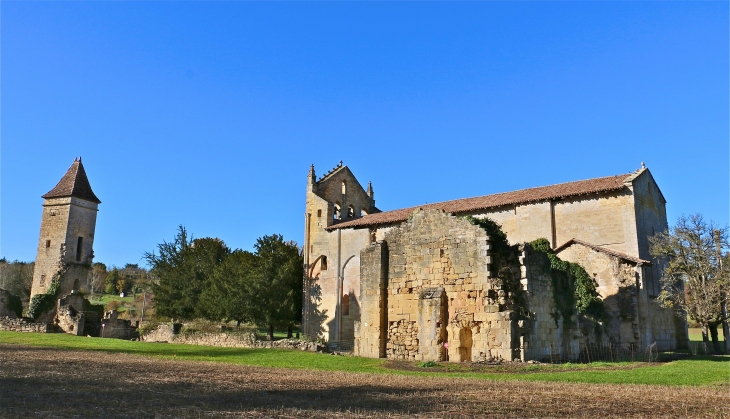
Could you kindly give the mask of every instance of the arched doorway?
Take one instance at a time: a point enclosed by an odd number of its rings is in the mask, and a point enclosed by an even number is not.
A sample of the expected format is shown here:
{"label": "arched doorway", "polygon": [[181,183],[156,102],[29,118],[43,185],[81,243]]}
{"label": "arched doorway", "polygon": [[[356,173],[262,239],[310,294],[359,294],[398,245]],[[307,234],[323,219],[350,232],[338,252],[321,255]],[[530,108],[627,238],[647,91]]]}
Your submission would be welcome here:
{"label": "arched doorway", "polygon": [[473,340],[472,331],[470,327],[462,327],[459,331],[459,345],[458,349],[459,357],[459,362],[472,362],[472,352]]}

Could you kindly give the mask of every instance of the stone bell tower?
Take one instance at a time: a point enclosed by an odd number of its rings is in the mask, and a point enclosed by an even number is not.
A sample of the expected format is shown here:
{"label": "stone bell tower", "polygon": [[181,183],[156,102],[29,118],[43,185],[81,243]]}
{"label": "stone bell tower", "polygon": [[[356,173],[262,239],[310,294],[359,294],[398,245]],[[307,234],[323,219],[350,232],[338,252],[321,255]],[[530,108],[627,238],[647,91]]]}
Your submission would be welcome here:
{"label": "stone bell tower", "polygon": [[89,286],[91,267],[93,256],[93,244],[98,204],[101,203],[92,190],[80,158],[77,158],[66,173],[54,188],[43,196],[44,200],[39,240],[31,290],[31,296],[38,294],[47,293],[48,288],[53,280],[58,280],[60,288],[59,298],[75,290],[87,290]]}

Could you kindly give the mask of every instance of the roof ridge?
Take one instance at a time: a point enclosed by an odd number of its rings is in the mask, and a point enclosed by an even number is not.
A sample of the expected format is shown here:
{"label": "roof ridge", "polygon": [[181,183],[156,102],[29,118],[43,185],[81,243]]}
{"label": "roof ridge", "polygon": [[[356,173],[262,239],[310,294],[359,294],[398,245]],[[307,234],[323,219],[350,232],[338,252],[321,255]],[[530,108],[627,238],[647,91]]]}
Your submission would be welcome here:
{"label": "roof ridge", "polygon": [[622,189],[626,187],[625,180],[630,177],[631,173],[579,180],[498,193],[431,203],[396,209],[375,214],[370,214],[360,218],[333,226],[328,227],[328,229],[386,224],[404,221],[412,211],[418,208],[438,208],[451,213],[465,213],[508,205],[514,205],[588,194]]}
{"label": "roof ridge", "polygon": [[607,176],[564,182],[547,185],[526,188],[509,191],[499,192],[485,195],[481,195],[470,197],[460,198],[418,205],[410,208],[416,208],[421,207],[424,205],[435,205],[468,199],[473,199],[485,197],[489,197],[501,195],[521,192],[564,185],[567,185],[573,183],[584,182],[614,178],[623,178],[624,180],[634,174],[632,173],[626,174]]}

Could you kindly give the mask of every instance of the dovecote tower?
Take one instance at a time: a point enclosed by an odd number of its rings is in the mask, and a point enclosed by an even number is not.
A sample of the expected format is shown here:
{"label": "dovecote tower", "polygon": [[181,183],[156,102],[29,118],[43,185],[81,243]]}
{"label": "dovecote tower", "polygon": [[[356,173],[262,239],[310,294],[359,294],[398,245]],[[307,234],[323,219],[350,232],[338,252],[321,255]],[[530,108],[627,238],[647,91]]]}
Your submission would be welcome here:
{"label": "dovecote tower", "polygon": [[66,173],[54,188],[43,196],[44,200],[39,240],[30,296],[45,293],[53,280],[58,280],[60,287],[59,296],[63,296],[74,290],[87,290],[90,285],[91,264],[93,259],[93,244],[98,206],[101,202],[92,190],[80,158],[77,158]]}

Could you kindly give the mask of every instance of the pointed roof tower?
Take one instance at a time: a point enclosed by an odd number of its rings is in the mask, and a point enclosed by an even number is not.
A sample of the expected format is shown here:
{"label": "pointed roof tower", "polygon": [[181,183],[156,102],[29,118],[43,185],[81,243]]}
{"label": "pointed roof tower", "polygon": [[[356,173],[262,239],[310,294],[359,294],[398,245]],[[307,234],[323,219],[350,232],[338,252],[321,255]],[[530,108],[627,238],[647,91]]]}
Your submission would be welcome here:
{"label": "pointed roof tower", "polygon": [[90,202],[101,203],[92,190],[80,158],[76,158],[73,163],[66,173],[54,188],[41,197],[45,199],[65,197],[76,197]]}

